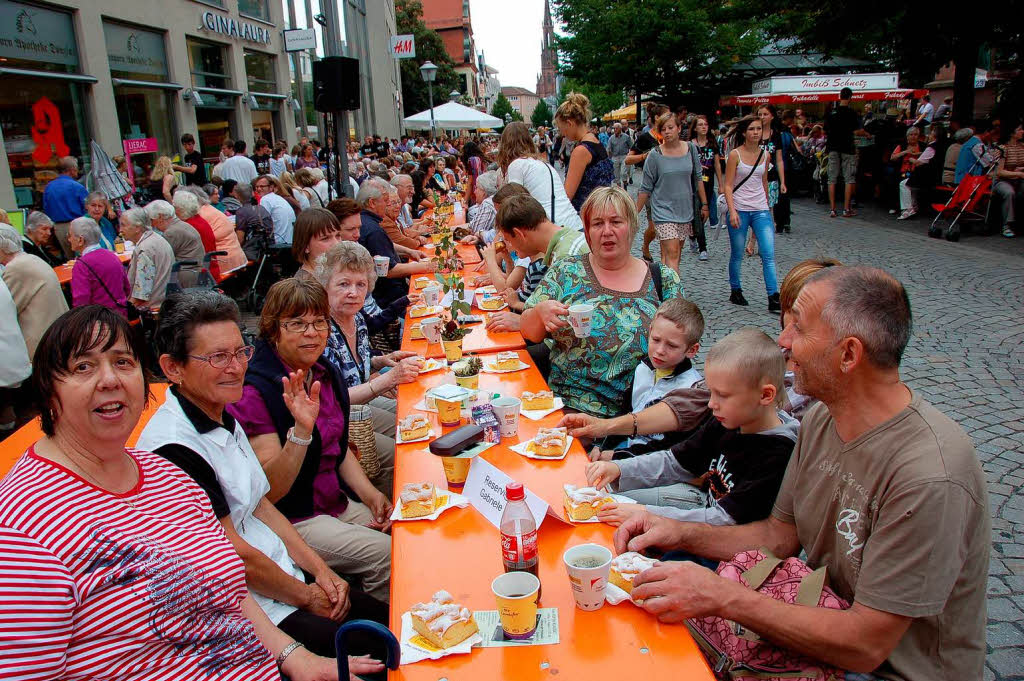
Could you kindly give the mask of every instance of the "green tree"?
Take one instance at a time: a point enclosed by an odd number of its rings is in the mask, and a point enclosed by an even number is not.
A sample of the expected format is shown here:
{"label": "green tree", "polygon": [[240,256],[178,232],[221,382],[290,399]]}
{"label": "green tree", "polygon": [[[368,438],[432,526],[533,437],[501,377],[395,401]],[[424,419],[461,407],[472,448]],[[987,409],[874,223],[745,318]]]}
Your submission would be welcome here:
{"label": "green tree", "polygon": [[[1004,56],[1020,56],[1024,38],[1019,21],[1002,20],[1021,16],[1024,11],[1024,0],[997,0],[997,7],[988,6],[985,11],[936,12],[933,5],[922,2],[896,3],[874,0],[846,3],[840,0],[795,0],[788,2],[782,11],[745,0],[759,11],[773,14],[772,35],[797,38],[795,49],[821,51],[829,55],[840,55],[870,59],[901,73],[905,85],[921,86],[932,80],[938,69],[951,61],[955,62],[953,117],[965,125],[973,119],[975,70],[992,49]],[[922,17],[927,17],[928,30],[921,29]]]}
{"label": "green tree", "polygon": [[545,100],[541,99],[531,115],[531,123],[533,127],[538,128],[544,126],[549,128],[552,124],[552,111]]}
{"label": "green tree", "polygon": [[765,43],[762,33],[751,21],[752,7],[720,0],[554,0],[554,10],[567,35],[556,38],[562,74],[586,84],[600,83],[602,88],[612,92],[626,91],[637,96],[651,94],[674,106],[688,96],[717,94],[717,82],[738,62],[752,58]]}
{"label": "green tree", "polygon": [[438,67],[437,75],[434,83],[434,106],[448,101],[448,93],[454,90],[464,91],[464,82],[454,70],[454,63],[446,51],[441,37],[437,32],[427,28],[423,20],[423,8],[420,0],[396,0],[395,6],[397,34],[413,34],[415,39],[416,59],[401,59],[400,69],[404,116],[409,116],[429,108],[429,98],[428,85],[423,81],[419,68],[424,62],[429,60]]}
{"label": "green tree", "polygon": [[621,108],[626,102],[621,90],[615,91],[608,88],[587,84],[572,78],[566,78],[563,83],[559,99],[559,105],[569,92],[579,92],[588,97],[593,116],[600,119],[607,113]]}
{"label": "green tree", "polygon": [[521,114],[513,108],[510,102],[504,94],[499,92],[499,93],[492,107],[490,114],[503,121],[503,125],[499,127],[503,128],[506,114],[510,114],[513,120],[523,121]]}

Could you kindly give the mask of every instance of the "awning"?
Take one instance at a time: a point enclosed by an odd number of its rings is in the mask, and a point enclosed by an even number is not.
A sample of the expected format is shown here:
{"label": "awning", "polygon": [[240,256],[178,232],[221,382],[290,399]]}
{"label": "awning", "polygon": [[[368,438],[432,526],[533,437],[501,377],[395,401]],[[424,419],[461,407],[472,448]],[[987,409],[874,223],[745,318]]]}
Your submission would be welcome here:
{"label": "awning", "polygon": [[636,116],[636,104],[634,103],[608,113],[603,116],[603,120],[608,121],[635,120]]}
{"label": "awning", "polygon": [[[723,106],[751,106],[765,104],[790,104],[828,102],[839,101],[839,91],[832,92],[798,93],[782,93],[763,95],[722,96],[718,103]],[[896,89],[894,90],[862,91],[855,91],[852,96],[853,101],[874,101],[881,100],[921,98],[929,92],[925,89]]]}
{"label": "awning", "polygon": [[[435,129],[439,130],[454,129],[464,129],[495,128],[503,125],[503,120],[455,102],[448,102],[434,107],[433,112],[433,121]],[[408,129],[417,130],[429,130],[431,126],[431,110],[429,109],[404,119],[403,126]]]}

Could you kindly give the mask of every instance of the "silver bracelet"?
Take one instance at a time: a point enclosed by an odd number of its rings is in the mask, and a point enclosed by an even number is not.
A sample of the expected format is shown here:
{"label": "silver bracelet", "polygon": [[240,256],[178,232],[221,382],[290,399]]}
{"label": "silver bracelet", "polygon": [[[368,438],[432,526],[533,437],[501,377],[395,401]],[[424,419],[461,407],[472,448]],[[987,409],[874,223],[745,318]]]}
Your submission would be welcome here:
{"label": "silver bracelet", "polygon": [[301,647],[305,647],[303,643],[296,641],[294,641],[286,646],[278,655],[275,660],[276,666],[280,670],[288,657],[297,649]]}
{"label": "silver bracelet", "polygon": [[313,440],[312,433],[308,439],[302,439],[294,434],[294,426],[288,430],[287,435],[287,441],[295,444],[301,446],[307,446],[311,444]]}

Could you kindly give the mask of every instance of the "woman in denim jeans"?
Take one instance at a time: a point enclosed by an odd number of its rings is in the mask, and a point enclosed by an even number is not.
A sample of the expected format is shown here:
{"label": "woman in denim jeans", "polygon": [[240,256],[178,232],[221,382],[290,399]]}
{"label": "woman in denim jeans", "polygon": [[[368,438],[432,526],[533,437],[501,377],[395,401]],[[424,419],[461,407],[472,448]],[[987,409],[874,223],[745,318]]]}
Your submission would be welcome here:
{"label": "woman in denim jeans", "polygon": [[739,305],[748,305],[742,291],[740,272],[748,228],[752,229],[758,244],[767,294],[769,312],[778,312],[780,308],[774,253],[774,233],[772,217],[768,204],[767,168],[769,160],[759,147],[762,129],[761,121],[756,116],[749,116],[738,122],[735,130],[734,147],[728,157],[725,181],[722,186],[728,208],[728,221],[731,253],[729,267],[729,275],[731,291],[730,302]]}

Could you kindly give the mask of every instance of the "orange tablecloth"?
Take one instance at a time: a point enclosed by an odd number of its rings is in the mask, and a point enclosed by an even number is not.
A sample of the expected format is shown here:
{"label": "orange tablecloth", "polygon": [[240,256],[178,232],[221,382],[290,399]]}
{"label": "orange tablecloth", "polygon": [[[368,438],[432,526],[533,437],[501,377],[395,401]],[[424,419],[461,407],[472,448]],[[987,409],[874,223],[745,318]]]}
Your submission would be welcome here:
{"label": "orange tablecloth", "polygon": [[[53,268],[57,276],[58,280],[62,286],[70,284],[72,273],[72,268],[66,264],[62,264]],[[128,265],[131,259],[131,254],[125,253],[121,253],[117,255],[123,264]]]}
{"label": "orange tablecloth", "polygon": [[[34,443],[44,437],[37,417],[29,422],[0,442],[0,479],[4,476],[22,454]],[[162,383],[151,385],[153,396],[140,418],[127,443],[129,447],[134,445],[143,429],[155,411],[163,403],[168,385]]]}
{"label": "orange tablecloth", "polygon": [[[569,525],[547,517],[539,530],[540,577],[543,585],[542,607],[558,608],[560,641],[558,645],[475,649],[470,653],[407,665],[389,674],[391,680],[416,681],[502,679],[550,681],[555,674],[566,680],[679,678],[689,681],[704,681],[712,678],[705,661],[683,625],[662,625],[641,609],[627,603],[587,613],[576,608],[560,556],[571,546],[592,541],[612,548],[613,527],[602,524]],[[414,603],[427,600],[439,589],[448,590],[458,602],[475,611],[496,609],[489,583],[502,572],[499,532],[471,507],[447,511],[435,521],[395,522],[392,533],[391,621],[397,634],[401,615]],[[507,444],[516,444],[510,438],[480,455],[547,501],[560,514],[563,483],[585,484],[584,467],[587,458],[577,442],[562,461],[533,461],[508,450]],[[440,459],[426,452],[426,442],[397,446],[395,477],[396,490],[406,483],[430,481],[442,488],[446,485]],[[516,373],[480,375],[480,388],[512,397],[547,387],[525,351],[519,356],[532,367]],[[398,415],[408,415],[427,389],[445,381],[446,372],[425,373],[417,383],[399,386]],[[520,418],[519,441],[531,438],[540,426],[555,426],[561,415],[557,412],[538,422]],[[437,434],[442,431],[434,414],[427,413]]]}
{"label": "orange tablecloth", "polygon": [[[465,265],[478,265],[482,260],[474,245],[461,244],[457,244],[456,248],[459,257]],[[428,244],[421,247],[421,250],[430,257],[435,257],[435,246],[432,244]]]}
{"label": "orange tablecloth", "polygon": [[[526,347],[525,340],[519,332],[488,332],[485,323],[470,325],[471,333],[463,339],[463,351],[467,354],[478,354],[521,349]],[[412,325],[418,321],[413,319],[407,315],[401,345],[401,350],[414,352],[424,357],[439,358],[444,356],[443,347],[439,344],[430,345],[429,350],[425,339],[411,339]],[[474,296],[473,314],[485,316],[486,312],[475,307],[480,296]],[[418,291],[411,282],[411,291]],[[467,273],[463,271],[462,275],[466,277]]]}

